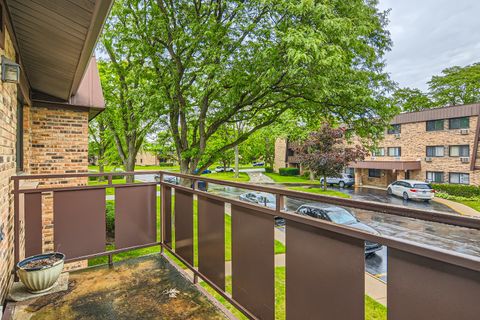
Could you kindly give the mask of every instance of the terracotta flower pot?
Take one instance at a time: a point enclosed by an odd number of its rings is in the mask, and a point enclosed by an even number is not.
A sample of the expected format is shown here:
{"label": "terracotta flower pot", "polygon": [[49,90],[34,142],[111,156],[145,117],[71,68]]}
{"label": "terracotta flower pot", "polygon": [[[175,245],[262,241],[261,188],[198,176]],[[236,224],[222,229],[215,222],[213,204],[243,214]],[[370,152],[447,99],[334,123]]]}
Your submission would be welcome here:
{"label": "terracotta flower pot", "polygon": [[62,271],[64,266],[65,255],[57,252],[55,253],[41,254],[29,257],[21,261],[17,264],[17,274],[22,282],[27,288],[28,291],[32,293],[40,293],[48,291],[54,286]]}

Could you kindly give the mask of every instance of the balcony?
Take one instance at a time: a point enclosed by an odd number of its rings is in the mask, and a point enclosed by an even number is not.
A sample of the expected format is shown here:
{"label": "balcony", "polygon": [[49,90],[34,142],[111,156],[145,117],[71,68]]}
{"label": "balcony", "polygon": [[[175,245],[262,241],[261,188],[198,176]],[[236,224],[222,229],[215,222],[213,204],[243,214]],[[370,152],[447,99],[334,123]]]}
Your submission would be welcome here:
{"label": "balcony", "polygon": [[[365,242],[378,243],[388,248],[386,293],[387,319],[477,319],[480,309],[477,299],[480,295],[480,258],[371,233],[295,214],[285,209],[291,198],[408,217],[480,230],[479,219],[356,200],[336,198],[275,188],[216,180],[167,172],[157,172],[160,181],[112,184],[112,174],[84,174],[21,176],[14,177],[15,225],[15,260],[38,253],[42,250],[42,217],[52,213],[53,248],[66,254],[68,262],[85,262],[105,265],[69,273],[75,285],[66,292],[8,306],[15,311],[13,318],[21,319],[22,311],[28,310],[35,319],[61,318],[65,319],[94,317],[115,318],[180,318],[213,319],[231,316],[201,288],[205,287],[223,303],[229,302],[233,313],[252,319],[369,319],[370,305],[365,303],[368,279],[365,273]],[[213,192],[213,185],[270,193],[276,197],[275,207],[263,207]],[[88,177],[107,176],[106,183],[94,186],[64,186],[55,183],[84,179]],[[114,208],[114,235],[106,235],[107,224],[112,223],[106,215],[108,200]],[[284,252],[281,257],[275,254],[279,233],[283,234]],[[20,187],[22,180],[39,181],[39,188],[28,189]],[[275,228],[275,218],[283,218],[286,222],[283,228]],[[135,176],[152,175],[151,171],[122,174]],[[181,275],[189,273],[190,283]],[[119,257],[133,259],[116,262]],[[138,257],[147,251],[153,255]],[[168,174],[179,179],[165,179]]]}

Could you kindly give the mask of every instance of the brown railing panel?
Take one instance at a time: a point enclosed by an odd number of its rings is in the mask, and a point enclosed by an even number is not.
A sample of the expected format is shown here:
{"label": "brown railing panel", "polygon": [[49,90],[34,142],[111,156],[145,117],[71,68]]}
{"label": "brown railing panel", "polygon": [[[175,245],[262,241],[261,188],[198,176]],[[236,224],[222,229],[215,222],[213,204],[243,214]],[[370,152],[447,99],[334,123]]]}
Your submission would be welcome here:
{"label": "brown railing panel", "polygon": [[292,221],[286,221],[286,305],[287,319],[335,319],[364,320],[364,241]]}
{"label": "brown railing panel", "polygon": [[156,224],[157,220],[156,213],[156,185],[149,186],[127,187],[119,187],[115,188],[115,245],[116,249],[124,248],[156,242]]}
{"label": "brown railing panel", "polygon": [[54,236],[55,250],[59,251],[65,254],[68,259],[101,252],[105,251],[106,240],[105,209],[105,189],[97,189],[93,190],[71,191],[58,191],[54,192]]}
{"label": "brown railing panel", "polygon": [[193,194],[183,190],[175,189],[174,226],[175,224],[175,252],[192,265],[194,264],[193,230]]}
{"label": "brown railing panel", "polygon": [[225,291],[225,207],[224,202],[199,196],[198,197],[198,267],[200,272],[206,276],[220,288]]}
{"label": "brown railing panel", "polygon": [[249,209],[232,204],[232,292],[233,298],[260,319],[274,319],[274,217]]}
{"label": "brown railing panel", "polygon": [[42,193],[33,193],[31,194],[24,194],[24,208],[25,220],[24,224],[25,236],[25,257],[26,257],[42,253]]}
{"label": "brown railing panel", "polygon": [[478,272],[443,262],[394,249],[388,248],[388,270],[387,274],[388,282],[387,288],[388,306],[388,320],[422,320],[426,319],[445,320],[463,320],[480,319],[480,305],[478,300],[480,296],[480,276]]}
{"label": "brown railing panel", "polygon": [[162,185],[161,187],[162,193],[161,191],[162,196],[161,201],[162,211],[161,209],[162,215],[162,242],[170,248],[172,248],[172,191],[171,187],[164,185]]}

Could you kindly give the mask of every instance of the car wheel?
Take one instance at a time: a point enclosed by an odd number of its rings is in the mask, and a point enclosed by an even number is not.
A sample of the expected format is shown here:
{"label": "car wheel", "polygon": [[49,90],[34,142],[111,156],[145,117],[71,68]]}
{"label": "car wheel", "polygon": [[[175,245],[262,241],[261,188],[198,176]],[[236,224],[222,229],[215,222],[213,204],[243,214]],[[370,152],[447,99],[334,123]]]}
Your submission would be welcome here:
{"label": "car wheel", "polygon": [[409,197],[407,192],[404,192],[403,195],[403,199],[407,201],[408,199],[409,201]]}
{"label": "car wheel", "polygon": [[388,196],[389,195],[393,195],[393,192],[391,188],[388,188],[387,191]]}
{"label": "car wheel", "polygon": [[346,187],[345,186],[345,182],[344,181],[340,181],[339,183],[339,187],[342,188]]}

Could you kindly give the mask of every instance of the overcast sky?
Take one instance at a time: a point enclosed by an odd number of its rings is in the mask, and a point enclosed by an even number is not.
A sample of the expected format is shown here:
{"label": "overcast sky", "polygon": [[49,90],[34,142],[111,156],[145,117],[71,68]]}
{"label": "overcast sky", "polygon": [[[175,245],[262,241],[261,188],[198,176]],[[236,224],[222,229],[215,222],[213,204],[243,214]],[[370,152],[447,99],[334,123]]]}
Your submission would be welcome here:
{"label": "overcast sky", "polygon": [[387,70],[391,75],[392,79],[401,86],[416,87],[423,90],[427,88],[426,82],[434,75],[440,74],[442,69],[455,65],[464,66],[480,61],[480,0],[379,0],[381,9],[391,8],[389,29],[394,43],[392,51],[387,54]]}

